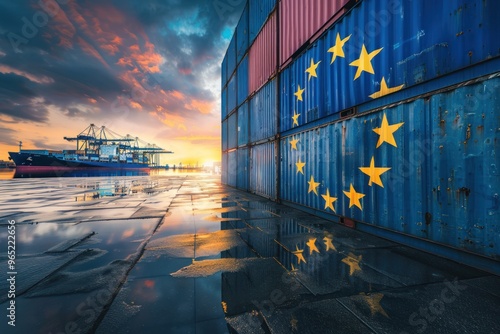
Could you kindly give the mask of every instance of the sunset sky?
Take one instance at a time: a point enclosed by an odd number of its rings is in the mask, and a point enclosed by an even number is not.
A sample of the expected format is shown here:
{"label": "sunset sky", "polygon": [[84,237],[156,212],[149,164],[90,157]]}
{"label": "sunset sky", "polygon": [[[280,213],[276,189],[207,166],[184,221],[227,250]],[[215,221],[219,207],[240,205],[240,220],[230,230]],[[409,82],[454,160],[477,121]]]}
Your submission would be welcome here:
{"label": "sunset sky", "polygon": [[220,160],[220,64],[245,2],[230,0],[151,0],[89,1],[58,0],[14,1],[0,0],[0,159],[7,159],[9,150],[18,151],[18,141],[23,140],[23,148],[54,149],[74,149],[74,143],[65,142],[63,136],[76,136],[90,124],[103,125],[122,135],[130,134],[176,153],[162,157],[162,163],[204,163]]}

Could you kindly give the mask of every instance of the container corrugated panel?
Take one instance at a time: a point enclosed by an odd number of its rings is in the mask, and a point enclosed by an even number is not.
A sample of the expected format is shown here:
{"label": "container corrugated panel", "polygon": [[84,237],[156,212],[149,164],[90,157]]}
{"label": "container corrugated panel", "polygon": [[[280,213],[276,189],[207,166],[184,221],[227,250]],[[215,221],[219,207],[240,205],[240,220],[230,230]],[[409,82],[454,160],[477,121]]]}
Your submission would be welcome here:
{"label": "container corrugated panel", "polygon": [[225,86],[227,82],[227,53],[226,53],[221,64],[221,88],[222,90]]}
{"label": "container corrugated panel", "polygon": [[232,150],[234,151],[229,151],[227,154],[228,159],[227,172],[227,184],[231,186],[236,187],[237,175],[237,160],[238,156],[236,150]]}
{"label": "container corrugated panel", "polygon": [[238,146],[242,146],[248,144],[249,142],[249,121],[248,102],[243,103],[238,109],[238,119],[237,117],[238,124],[237,128],[238,134]]}
{"label": "container corrugated panel", "polygon": [[[377,1],[362,1],[332,26],[316,45],[322,45],[321,57],[314,61],[322,61],[316,69],[317,79],[320,86],[318,91],[324,91],[325,113],[333,114],[379,97],[413,86],[491,58],[500,56],[500,42],[495,29],[496,13],[500,12],[500,2],[471,0],[455,1],[445,1],[437,7],[435,1],[430,0],[420,1],[402,0],[397,2]],[[298,82],[286,82],[283,84],[297,87]]]}
{"label": "container corrugated panel", "polygon": [[249,44],[251,44],[259,33],[267,18],[274,8],[276,4],[276,0],[249,0]]}
{"label": "container corrugated panel", "polygon": [[227,50],[227,75],[228,81],[235,70],[237,62],[236,57],[236,34],[234,34],[231,40]]}
{"label": "container corrugated panel", "polygon": [[272,137],[277,133],[276,87],[276,78],[267,84],[260,90],[256,93],[250,101],[250,142],[255,142],[264,139]]}
{"label": "container corrugated panel", "polygon": [[241,148],[237,151],[238,156],[237,167],[237,182],[236,186],[240,189],[244,190],[248,190],[249,168],[249,149],[247,148]]}
{"label": "container corrugated panel", "polygon": [[274,12],[251,47],[249,53],[249,70],[248,74],[249,80],[249,93],[252,93],[258,89],[267,82],[270,77],[277,71],[277,24],[276,15]]}
{"label": "container corrugated panel", "polygon": [[237,63],[239,63],[244,56],[247,51],[249,44],[249,7],[248,3],[247,3],[240,18],[239,22],[236,29],[237,57]]}
{"label": "container corrugated panel", "polygon": [[238,133],[237,128],[238,124],[237,119],[237,113],[233,113],[228,119],[227,124],[228,149],[232,149],[237,147],[238,145]]}
{"label": "container corrugated panel", "polygon": [[500,181],[498,148],[500,121],[498,117],[500,110],[500,79],[497,78],[434,95],[430,98],[421,98],[376,112],[338,122],[283,138],[281,142],[282,161],[281,170],[281,198],[311,208],[334,214],[333,208],[338,215],[446,245],[463,249],[479,254],[497,258],[500,254],[500,226],[496,223],[500,210],[498,195]]}
{"label": "container corrugated panel", "polygon": [[221,139],[222,143],[221,148],[222,146],[222,151],[226,151],[228,148],[228,130],[227,125],[228,121],[226,120],[227,121],[223,121],[221,125],[221,130],[222,134]]}
{"label": "container corrugated panel", "polygon": [[[282,132],[290,129],[318,119],[326,115],[325,105],[326,93],[324,90],[324,84],[325,76],[313,76],[318,73],[311,72],[310,74],[304,70],[311,66],[311,62],[319,67],[326,66],[323,58],[324,46],[322,41],[320,40],[298,58],[280,74],[280,111],[280,128]],[[304,90],[299,100],[296,94],[299,89]]]}
{"label": "container corrugated panel", "polygon": [[248,57],[245,57],[239,65],[237,71],[237,102],[238,106],[240,105],[247,99],[248,95]]}
{"label": "container corrugated panel", "polygon": [[221,183],[223,184],[227,184],[227,178],[228,162],[227,153],[225,152],[222,153],[221,172]]}
{"label": "container corrugated panel", "polygon": [[250,191],[254,193],[268,198],[275,199],[276,197],[276,182],[277,178],[276,171],[276,163],[275,154],[276,150],[275,146],[276,142],[269,142],[264,144],[256,145],[251,147],[250,176]]}
{"label": "container corrugated panel", "polygon": [[228,113],[227,106],[227,87],[225,88],[223,88],[221,92],[221,118],[223,121],[226,117]]}
{"label": "container corrugated panel", "polygon": [[282,0],[279,2],[280,44],[280,64],[282,64],[287,60],[307,41],[315,34],[331,19],[337,15],[340,15],[343,7],[350,0],[331,0],[327,1],[321,0],[312,0],[308,1],[298,0]]}
{"label": "container corrugated panel", "polygon": [[237,104],[237,74],[235,73],[229,81],[228,83],[227,90],[227,106],[228,114],[230,113],[236,108]]}

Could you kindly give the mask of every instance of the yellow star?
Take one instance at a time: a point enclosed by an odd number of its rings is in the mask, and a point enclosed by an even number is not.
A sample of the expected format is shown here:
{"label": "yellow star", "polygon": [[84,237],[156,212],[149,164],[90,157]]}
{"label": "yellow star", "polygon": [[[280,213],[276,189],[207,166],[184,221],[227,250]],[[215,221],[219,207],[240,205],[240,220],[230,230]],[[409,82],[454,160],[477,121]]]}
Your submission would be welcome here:
{"label": "yellow star", "polygon": [[292,262],[291,264],[291,269],[292,267],[291,271],[294,272],[295,272],[299,270],[295,268]]}
{"label": "yellow star", "polygon": [[321,195],[325,201],[325,205],[324,209],[330,208],[333,212],[336,212],[334,207],[333,204],[333,203],[338,199],[334,197],[330,197],[329,189],[327,189],[327,191],[325,195]]}
{"label": "yellow star", "polygon": [[356,80],[361,75],[362,71],[368,72],[369,73],[374,74],[374,70],[371,61],[383,48],[382,48],[375,50],[368,54],[368,53],[364,44],[363,44],[360,56],[361,57],[351,63],[348,65],[358,67],[354,80]]}
{"label": "yellow star", "polygon": [[361,207],[360,199],[364,197],[365,195],[361,193],[357,193],[354,188],[352,184],[350,184],[350,191],[343,191],[344,193],[350,200],[349,208],[350,208],[355,205],[356,206],[361,210],[362,210],[362,205]]}
{"label": "yellow star", "polygon": [[349,253],[349,255],[341,261],[350,267],[350,277],[358,271],[361,271],[359,264],[362,258],[362,254],[358,257],[351,253]]}
{"label": "yellow star", "polygon": [[319,254],[319,251],[316,245],[316,242],[317,238],[311,238],[306,244],[309,248],[309,255],[312,255],[313,252],[318,252]]}
{"label": "yellow star", "polygon": [[296,125],[297,126],[299,126],[298,119],[301,114],[297,114],[294,110],[294,116],[292,116],[293,122],[293,123],[292,127]]}
{"label": "yellow star", "polygon": [[292,139],[291,141],[290,139],[291,148],[297,150],[297,143],[301,140],[297,139]]}
{"label": "yellow star", "polygon": [[304,176],[304,170],[303,170],[305,165],[307,164],[303,162],[301,162],[300,158],[299,160],[300,161],[296,163],[297,171],[296,173],[298,174],[299,172],[303,174]]}
{"label": "yellow star", "polygon": [[314,177],[311,175],[310,181],[308,182],[309,186],[308,192],[309,194],[312,190],[318,196],[317,187],[321,184],[314,181]]}
{"label": "yellow star", "polygon": [[372,130],[380,136],[376,146],[377,148],[379,147],[385,142],[394,146],[395,147],[397,147],[396,140],[395,142],[394,136],[394,132],[398,130],[404,123],[405,122],[398,123],[391,125],[390,126],[387,120],[386,113],[385,115],[384,113],[381,127]]}
{"label": "yellow star", "polygon": [[374,158],[373,156],[370,163],[370,167],[360,167],[359,169],[365,174],[371,177],[370,178],[368,185],[372,187],[372,183],[374,183],[382,187],[383,188],[384,187],[380,177],[381,175],[391,169],[392,168],[380,167],[375,167]]}
{"label": "yellow star", "polygon": [[374,293],[366,294],[362,292],[360,294],[365,302],[367,303],[370,309],[372,318],[377,313],[379,313],[388,318],[390,318],[389,317],[386,312],[380,304],[381,299],[385,296],[381,293]]}
{"label": "yellow star", "polygon": [[323,239],[325,243],[326,248],[326,252],[327,251],[331,249],[335,251],[336,251],[336,249],[332,242],[333,240],[333,239],[328,237],[324,237]]}
{"label": "yellow star", "polygon": [[294,94],[297,98],[298,101],[303,101],[302,95],[305,90],[306,89],[302,89],[301,90],[300,85],[298,85],[298,89]]}
{"label": "yellow star", "polygon": [[296,251],[292,251],[292,253],[296,256],[298,260],[298,264],[302,263],[301,262],[301,261],[305,263],[307,263],[303,255],[303,250],[299,250],[297,245],[296,247]]}
{"label": "yellow star", "polygon": [[312,79],[310,78],[313,77],[317,77],[317,75],[316,70],[319,65],[321,62],[320,60],[318,63],[314,63],[313,57],[312,59],[311,57],[310,67],[306,69],[306,71],[305,72],[309,74],[308,80]]}
{"label": "yellow star", "polygon": [[332,47],[328,49],[329,54],[330,53],[334,53],[332,55],[331,65],[334,62],[337,56],[340,57],[345,58],[345,55],[343,49],[344,44],[350,39],[351,35],[350,35],[343,39],[340,38],[340,34],[338,33],[337,32],[336,40],[336,44]]}
{"label": "yellow star", "polygon": [[384,77],[383,77],[381,82],[381,86],[379,91],[374,93],[369,96],[373,99],[374,99],[396,92],[400,90],[404,87],[404,84],[402,85],[390,88],[388,87]]}

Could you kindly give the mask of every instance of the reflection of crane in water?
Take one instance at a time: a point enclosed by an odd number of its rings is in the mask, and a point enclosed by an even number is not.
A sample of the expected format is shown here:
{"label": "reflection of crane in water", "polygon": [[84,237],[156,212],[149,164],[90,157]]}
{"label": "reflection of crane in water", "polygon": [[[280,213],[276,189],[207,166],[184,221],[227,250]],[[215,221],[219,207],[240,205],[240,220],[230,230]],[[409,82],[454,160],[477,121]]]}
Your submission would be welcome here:
{"label": "reflection of crane in water", "polygon": [[91,123],[88,127],[75,137],[64,137],[65,140],[72,142],[76,141],[77,151],[82,151],[86,154],[100,154],[102,150],[101,146],[106,147],[112,146],[117,147],[120,154],[131,155],[134,159],[143,162],[148,161],[151,166],[160,166],[160,154],[174,153],[172,151],[168,151],[154,144],[147,143],[137,137],[134,137],[128,134],[126,136],[122,136],[104,126],[98,127]]}

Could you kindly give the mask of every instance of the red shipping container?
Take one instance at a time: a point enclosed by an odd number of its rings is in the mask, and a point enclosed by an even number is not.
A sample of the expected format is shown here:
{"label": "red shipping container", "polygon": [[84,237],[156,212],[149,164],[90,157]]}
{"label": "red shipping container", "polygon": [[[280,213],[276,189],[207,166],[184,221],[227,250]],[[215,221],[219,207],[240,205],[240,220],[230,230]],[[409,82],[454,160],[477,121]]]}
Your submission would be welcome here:
{"label": "red shipping container", "polygon": [[249,94],[253,93],[266,83],[271,76],[276,73],[277,67],[277,25],[276,14],[273,13],[255,40],[249,51]]}
{"label": "red shipping container", "polygon": [[303,44],[320,31],[323,26],[328,23],[332,23],[343,14],[343,8],[350,0],[312,0],[308,1],[300,0],[281,0],[279,4],[280,26],[280,65],[284,64]]}

